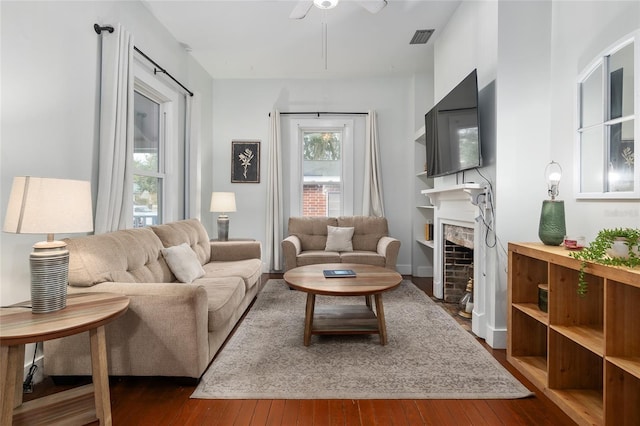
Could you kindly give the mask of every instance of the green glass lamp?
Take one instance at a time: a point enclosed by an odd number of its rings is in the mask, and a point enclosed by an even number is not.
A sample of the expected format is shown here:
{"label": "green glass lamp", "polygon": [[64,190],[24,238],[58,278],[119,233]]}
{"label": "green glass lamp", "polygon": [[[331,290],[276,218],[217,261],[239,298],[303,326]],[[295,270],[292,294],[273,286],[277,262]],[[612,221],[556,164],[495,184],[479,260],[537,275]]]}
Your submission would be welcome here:
{"label": "green glass lamp", "polygon": [[566,230],[564,202],[556,199],[559,193],[559,183],[562,176],[562,170],[559,164],[552,160],[545,169],[545,176],[548,186],[548,193],[551,199],[543,201],[540,218],[538,235],[541,241],[546,245],[558,246],[562,243],[566,234]]}

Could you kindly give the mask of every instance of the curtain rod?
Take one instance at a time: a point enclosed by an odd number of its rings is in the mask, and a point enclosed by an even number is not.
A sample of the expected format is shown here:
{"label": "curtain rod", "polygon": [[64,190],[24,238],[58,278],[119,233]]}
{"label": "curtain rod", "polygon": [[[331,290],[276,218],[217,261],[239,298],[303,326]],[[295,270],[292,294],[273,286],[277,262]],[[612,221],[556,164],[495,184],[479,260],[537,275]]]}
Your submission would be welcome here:
{"label": "curtain rod", "polygon": [[[138,47],[134,46],[134,50],[140,54],[158,69],[154,68],[154,76],[158,72],[165,74],[187,92],[191,96],[195,95],[186,87],[175,78],[156,62],[139,49]],[[112,26],[101,26],[97,24],[94,24],[94,29],[96,33],[100,35],[102,31],[108,31],[109,33],[113,33],[114,29]]]}
{"label": "curtain rod", "polygon": [[[370,113],[366,112],[280,112],[280,115],[317,115],[318,118],[321,115],[367,115]],[[269,116],[271,116],[271,113],[269,113]]]}

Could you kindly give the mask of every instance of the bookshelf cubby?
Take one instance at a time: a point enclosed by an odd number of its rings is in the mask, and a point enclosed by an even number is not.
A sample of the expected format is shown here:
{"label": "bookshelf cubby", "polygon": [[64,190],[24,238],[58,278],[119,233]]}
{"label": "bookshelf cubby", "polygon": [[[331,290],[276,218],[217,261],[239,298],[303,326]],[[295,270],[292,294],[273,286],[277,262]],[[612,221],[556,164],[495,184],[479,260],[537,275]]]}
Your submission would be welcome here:
{"label": "bookshelf cubby", "polygon": [[414,133],[414,159],[415,177],[414,184],[415,188],[414,197],[414,210],[412,219],[414,240],[412,251],[412,275],[420,277],[433,276],[433,251],[434,245],[433,238],[433,234],[427,235],[424,227],[433,224],[434,211],[434,207],[427,198],[422,195],[421,191],[427,189],[432,189],[434,185],[434,179],[427,175],[426,166],[426,136],[424,125]]}
{"label": "bookshelf cubby", "polygon": [[[508,305],[508,326],[507,359],[542,392],[579,424],[590,425],[613,425],[640,424],[640,317],[640,269],[631,269],[588,263],[585,269],[585,277],[588,283],[588,294],[583,297],[577,294],[578,273],[582,262],[569,256],[569,251],[561,247],[546,246],[540,243],[509,243]],[[548,284],[548,311],[544,312],[538,308],[538,284]]]}

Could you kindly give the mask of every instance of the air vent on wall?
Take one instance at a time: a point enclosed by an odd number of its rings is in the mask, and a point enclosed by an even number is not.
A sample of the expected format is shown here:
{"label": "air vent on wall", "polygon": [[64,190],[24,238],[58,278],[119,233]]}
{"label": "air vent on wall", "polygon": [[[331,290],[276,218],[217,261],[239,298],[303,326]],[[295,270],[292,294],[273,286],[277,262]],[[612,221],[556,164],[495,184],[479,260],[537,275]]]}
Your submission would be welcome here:
{"label": "air vent on wall", "polygon": [[416,30],[416,31],[413,37],[410,42],[410,44],[426,44],[429,39],[433,33],[435,29],[428,29],[424,30]]}

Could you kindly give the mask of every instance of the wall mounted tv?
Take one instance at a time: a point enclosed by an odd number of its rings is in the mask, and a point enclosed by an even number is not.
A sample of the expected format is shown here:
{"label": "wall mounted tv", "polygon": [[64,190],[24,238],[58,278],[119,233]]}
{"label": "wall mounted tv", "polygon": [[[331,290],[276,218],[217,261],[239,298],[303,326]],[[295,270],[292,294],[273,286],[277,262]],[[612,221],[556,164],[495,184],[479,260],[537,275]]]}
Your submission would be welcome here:
{"label": "wall mounted tv", "polygon": [[475,69],[442,99],[425,115],[427,177],[434,177],[447,175],[482,166],[478,106],[477,73]]}

